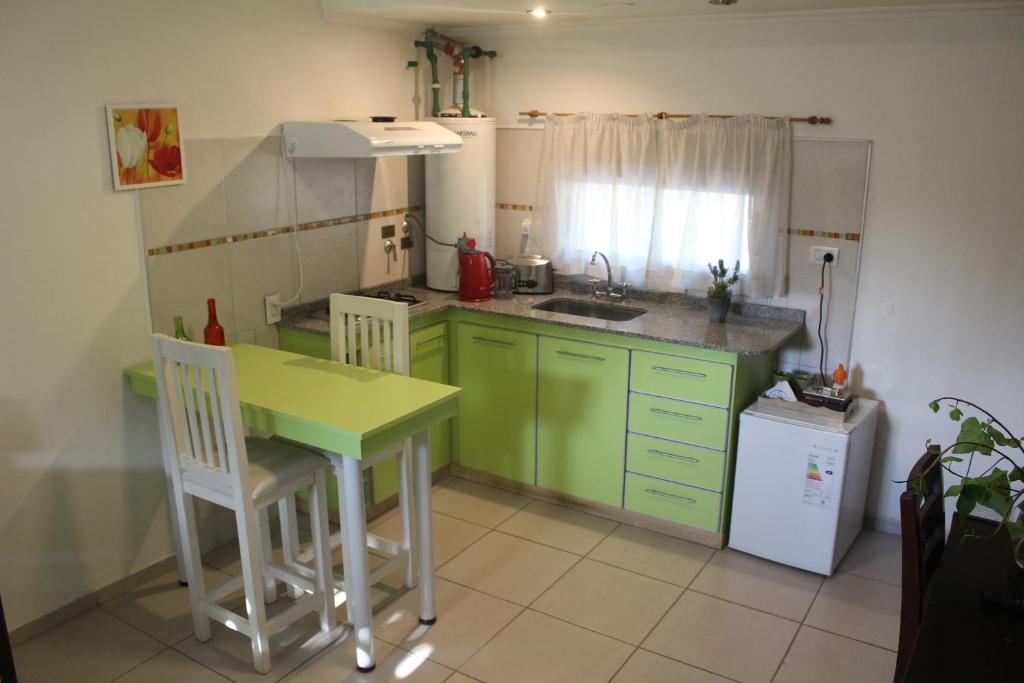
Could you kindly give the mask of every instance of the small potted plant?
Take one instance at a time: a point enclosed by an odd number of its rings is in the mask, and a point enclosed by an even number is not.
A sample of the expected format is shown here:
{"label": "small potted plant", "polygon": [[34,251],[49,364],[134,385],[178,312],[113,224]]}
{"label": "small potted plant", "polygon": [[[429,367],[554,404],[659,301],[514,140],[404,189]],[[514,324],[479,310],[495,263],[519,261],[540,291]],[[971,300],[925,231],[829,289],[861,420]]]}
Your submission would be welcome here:
{"label": "small potted plant", "polygon": [[740,264],[738,259],[730,276],[728,268],[724,265],[724,259],[719,259],[717,265],[708,264],[709,270],[713,277],[713,281],[707,292],[708,306],[711,322],[725,322],[731,303],[732,287],[739,279]]}

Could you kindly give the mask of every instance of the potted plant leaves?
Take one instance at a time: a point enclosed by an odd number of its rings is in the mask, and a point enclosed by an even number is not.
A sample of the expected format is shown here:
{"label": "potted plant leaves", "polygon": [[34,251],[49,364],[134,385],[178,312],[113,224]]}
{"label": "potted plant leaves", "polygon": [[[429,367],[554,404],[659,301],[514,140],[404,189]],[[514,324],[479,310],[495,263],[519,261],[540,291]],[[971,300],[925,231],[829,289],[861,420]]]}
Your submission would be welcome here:
{"label": "potted plant leaves", "polygon": [[739,279],[740,264],[738,259],[730,275],[729,268],[724,265],[724,259],[719,259],[717,265],[707,264],[713,279],[712,283],[707,292],[707,299],[710,318],[712,322],[724,323],[728,314],[731,303],[732,287]]}
{"label": "potted plant leaves", "polygon": [[[957,513],[965,517],[981,504],[1000,515],[1000,526],[1006,528],[1017,565],[1024,569],[1024,466],[1024,444],[1001,421],[982,407],[958,397],[943,397],[930,402],[929,407],[936,413],[945,406],[949,409],[948,418],[959,424],[959,432],[954,443],[941,451],[938,465],[959,480],[945,491],[945,497],[955,497]],[[976,455],[995,460],[991,463],[987,462],[979,475],[974,463]],[[923,485],[922,481],[910,484]]]}

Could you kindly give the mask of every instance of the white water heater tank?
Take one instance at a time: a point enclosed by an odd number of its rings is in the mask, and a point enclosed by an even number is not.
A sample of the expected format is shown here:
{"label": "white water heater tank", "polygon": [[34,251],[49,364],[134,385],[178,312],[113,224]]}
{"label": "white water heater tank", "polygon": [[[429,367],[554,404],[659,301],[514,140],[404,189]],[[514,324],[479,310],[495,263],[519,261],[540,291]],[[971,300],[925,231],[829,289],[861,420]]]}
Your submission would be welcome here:
{"label": "white water heater tank", "polygon": [[[461,137],[463,144],[460,151],[453,154],[427,156],[425,173],[426,228],[431,237],[441,242],[453,243],[464,233],[476,240],[477,249],[495,254],[495,217],[496,123],[494,118],[472,118],[438,117],[429,119],[453,131]],[[428,240],[426,244],[426,262],[427,286],[432,289],[446,291],[458,291],[458,255],[456,249],[439,245]]]}

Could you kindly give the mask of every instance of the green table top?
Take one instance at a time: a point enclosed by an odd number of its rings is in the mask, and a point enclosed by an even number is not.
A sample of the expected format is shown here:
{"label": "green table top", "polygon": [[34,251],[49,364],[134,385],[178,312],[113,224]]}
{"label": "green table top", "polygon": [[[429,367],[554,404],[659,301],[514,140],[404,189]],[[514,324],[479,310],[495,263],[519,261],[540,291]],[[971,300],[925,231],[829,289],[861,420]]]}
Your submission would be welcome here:
{"label": "green table top", "polygon": [[[361,459],[427,428],[432,424],[456,415],[459,388],[381,371],[367,369],[249,344],[231,344],[235,362],[242,419],[247,426],[341,454]],[[135,393],[156,398],[156,385],[152,361],[126,368],[125,372]]]}

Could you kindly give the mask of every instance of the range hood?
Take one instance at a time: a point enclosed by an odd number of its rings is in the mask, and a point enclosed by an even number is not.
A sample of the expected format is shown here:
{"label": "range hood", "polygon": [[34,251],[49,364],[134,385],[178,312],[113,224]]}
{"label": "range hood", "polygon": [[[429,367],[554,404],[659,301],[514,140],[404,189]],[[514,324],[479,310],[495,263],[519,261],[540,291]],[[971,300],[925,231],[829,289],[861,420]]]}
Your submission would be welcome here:
{"label": "range hood", "polygon": [[287,122],[282,124],[282,136],[284,156],[304,158],[346,158],[436,154],[458,152],[462,145],[462,139],[450,130],[433,122],[420,121],[373,122],[367,121],[338,121],[334,122]]}

